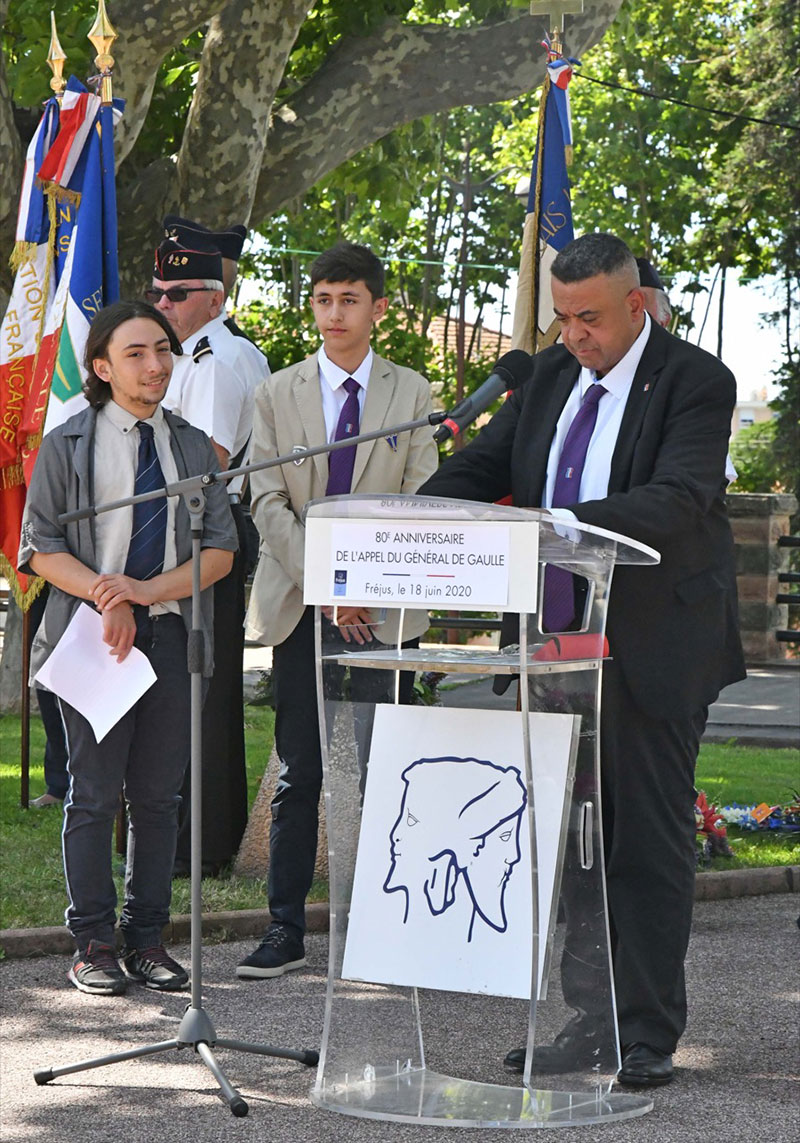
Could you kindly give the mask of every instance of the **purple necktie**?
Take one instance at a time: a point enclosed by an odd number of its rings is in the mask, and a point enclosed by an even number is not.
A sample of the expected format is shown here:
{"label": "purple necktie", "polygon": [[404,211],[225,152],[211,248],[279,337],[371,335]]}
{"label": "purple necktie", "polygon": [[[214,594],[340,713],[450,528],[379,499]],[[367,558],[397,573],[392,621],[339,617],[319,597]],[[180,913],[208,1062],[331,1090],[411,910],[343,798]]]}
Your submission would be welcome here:
{"label": "purple necktie", "polygon": [[[560,454],[552,496],[552,507],[567,507],[578,502],[582,477],[590,439],[594,430],[597,418],[599,401],[607,391],[602,385],[595,383],[587,390],[580,407],[569,428]],[[543,628],[550,632],[567,630],[575,617],[574,583],[572,573],[551,565],[546,568],[543,602]]]}
{"label": "purple necktie", "polygon": [[[356,447],[338,449],[329,455],[329,477],[325,495],[344,495],[350,493],[356,451]],[[358,394],[361,386],[354,378],[348,377],[343,384],[348,394],[342,407],[336,429],[334,440],[339,441],[358,435],[359,431],[359,405]]]}

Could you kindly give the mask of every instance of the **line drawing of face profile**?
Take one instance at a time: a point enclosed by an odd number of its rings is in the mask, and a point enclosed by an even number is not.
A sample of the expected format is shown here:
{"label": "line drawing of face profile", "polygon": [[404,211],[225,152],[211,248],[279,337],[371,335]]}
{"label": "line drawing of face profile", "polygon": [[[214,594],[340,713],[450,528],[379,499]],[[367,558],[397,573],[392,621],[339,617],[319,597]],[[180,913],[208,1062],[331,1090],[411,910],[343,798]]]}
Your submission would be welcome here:
{"label": "line drawing of face profile", "polygon": [[471,899],[472,910],[467,940],[471,942],[477,917],[499,933],[509,928],[505,905],[506,888],[514,869],[521,859],[520,830],[528,794],[518,768],[473,758],[443,757],[416,760],[402,771],[403,790],[399,812],[389,835],[391,862],[383,887],[385,893],[405,892],[404,922],[425,909],[436,918],[452,907],[462,886]]}

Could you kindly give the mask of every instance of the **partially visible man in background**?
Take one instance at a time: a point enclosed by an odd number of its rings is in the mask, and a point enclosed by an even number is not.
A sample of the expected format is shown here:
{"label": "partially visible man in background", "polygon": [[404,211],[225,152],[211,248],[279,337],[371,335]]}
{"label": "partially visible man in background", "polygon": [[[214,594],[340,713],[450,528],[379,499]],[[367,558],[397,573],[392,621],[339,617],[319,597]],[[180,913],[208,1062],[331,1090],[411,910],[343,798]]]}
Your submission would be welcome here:
{"label": "partially visible man in background", "polygon": [[[236,337],[225,327],[222,255],[206,241],[190,247],[168,238],[158,247],[152,287],[145,294],[166,318],[182,343],[183,355],[177,362],[164,405],[210,435],[222,470],[242,465],[251,436],[255,387],[270,374],[266,360],[246,339]],[[212,876],[235,856],[247,822],[247,802],[242,683],[247,535],[241,503],[242,477],[230,483],[227,489],[240,543],[232,572],[215,587],[215,622],[218,633],[218,655],[203,714],[203,872]],[[176,874],[188,875],[190,862],[189,776],[187,775],[176,859]]]}

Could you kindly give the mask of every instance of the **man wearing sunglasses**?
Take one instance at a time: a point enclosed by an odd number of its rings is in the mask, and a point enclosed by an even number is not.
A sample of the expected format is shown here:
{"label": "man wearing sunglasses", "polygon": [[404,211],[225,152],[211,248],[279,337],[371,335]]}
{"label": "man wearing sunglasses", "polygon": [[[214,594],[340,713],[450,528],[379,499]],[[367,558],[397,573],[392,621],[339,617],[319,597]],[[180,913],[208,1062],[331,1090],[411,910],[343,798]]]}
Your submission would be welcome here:
{"label": "man wearing sunglasses", "polygon": [[[243,464],[251,435],[255,387],[270,374],[267,360],[250,343],[233,335],[225,324],[222,253],[209,242],[213,235],[197,234],[197,242],[183,243],[173,237],[163,241],[156,252],[153,282],[145,296],[164,315],[182,344],[183,356],[177,360],[163,406],[208,433],[223,470]],[[244,742],[242,678],[246,526],[240,502],[242,477],[227,485],[240,545],[231,573],[214,586],[214,626],[219,634],[214,674],[203,710],[203,835],[202,858],[204,874],[214,874],[236,855],[247,820],[247,795]],[[188,774],[182,791],[183,803],[174,871],[181,876],[189,873],[190,849],[189,779]]]}

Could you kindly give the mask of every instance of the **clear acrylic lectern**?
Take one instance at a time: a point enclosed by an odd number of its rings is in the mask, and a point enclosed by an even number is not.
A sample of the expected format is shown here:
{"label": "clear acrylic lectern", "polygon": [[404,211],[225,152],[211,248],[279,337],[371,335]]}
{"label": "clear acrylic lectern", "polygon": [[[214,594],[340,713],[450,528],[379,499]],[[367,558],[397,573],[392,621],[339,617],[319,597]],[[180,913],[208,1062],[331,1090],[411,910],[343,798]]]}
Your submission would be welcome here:
{"label": "clear acrylic lectern", "polygon": [[[642,1115],[653,1107],[649,1094],[630,1094],[614,1086],[620,1062],[606,905],[601,827],[598,727],[608,594],[615,564],[653,564],[659,555],[637,542],[594,527],[561,523],[540,511],[420,497],[352,496],[313,501],[306,510],[306,602],[317,607],[317,664],[330,872],[330,963],[322,1049],[313,1100],[320,1107],[357,1116],[424,1124],[529,1128],[598,1123]],[[499,649],[406,646],[410,615],[432,609],[519,614],[518,644]],[[496,710],[490,698],[480,710],[395,705],[402,671],[438,671],[452,675],[504,677],[520,693],[516,710]],[[545,634],[540,621],[542,586],[549,564],[571,571],[582,585],[583,619],[579,632]],[[320,609],[339,606],[372,607],[379,640],[344,653],[326,648]],[[535,1049],[550,1043],[578,1009],[587,1014],[593,1033],[554,1069]],[[526,1043],[526,1071],[515,1084],[502,1067],[502,1050]],[[425,1028],[447,1029],[448,1052],[426,1058]],[[486,996],[497,996],[496,1019],[486,1028]]]}

